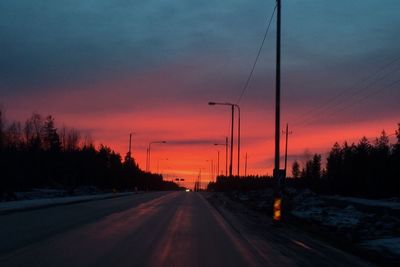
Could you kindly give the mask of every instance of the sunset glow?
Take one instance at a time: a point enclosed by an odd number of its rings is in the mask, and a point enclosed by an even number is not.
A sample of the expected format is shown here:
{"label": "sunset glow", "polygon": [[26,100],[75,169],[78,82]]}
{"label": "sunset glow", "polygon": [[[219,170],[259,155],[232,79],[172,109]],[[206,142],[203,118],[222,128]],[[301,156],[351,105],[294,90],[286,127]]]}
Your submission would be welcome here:
{"label": "sunset glow", "polygon": [[[82,130],[82,134],[88,134],[94,139],[95,145],[106,144],[123,156],[128,152],[129,133],[133,131],[132,155],[141,167],[145,170],[146,156],[146,150],[149,142],[160,140],[167,140],[166,144],[156,144],[152,146],[151,161],[151,171],[163,173],[165,180],[172,180],[177,177],[184,178],[186,186],[191,186],[201,170],[203,183],[208,183],[211,178],[211,166],[207,160],[213,160],[216,174],[217,162],[217,151],[220,151],[220,173],[225,171],[225,146],[214,146],[215,143],[224,143],[225,136],[229,136],[229,109],[224,107],[212,108],[207,106],[207,102],[193,102],[193,108],[178,101],[157,105],[150,110],[104,112],[100,110],[91,114],[83,115],[73,110],[67,112],[62,110],[67,101],[77,105],[81,102],[84,107],[89,109],[91,105],[96,106],[100,105],[98,97],[85,96],[85,90],[79,95],[77,91],[70,94],[48,96],[46,100],[51,103],[51,108],[42,108],[39,97],[13,99],[14,107],[7,105],[7,114],[18,114],[11,119],[23,120],[30,116],[30,110],[55,115],[59,127],[64,125]],[[289,139],[289,168],[293,160],[304,162],[315,153],[326,154],[335,142],[357,142],[364,135],[372,141],[379,135],[383,129],[389,134],[394,132],[397,117],[380,120],[363,121],[344,123],[336,123],[329,125],[322,123],[293,129]],[[273,167],[273,118],[254,115],[255,113],[266,114],[262,107],[257,107],[250,111],[244,110],[242,116],[241,174],[244,175],[244,156],[248,152],[248,175],[258,175],[271,174]],[[236,175],[237,158],[235,139],[234,161],[233,168]],[[283,154],[284,139],[282,138],[281,146]],[[23,112],[17,107],[24,106]],[[121,102],[125,101],[125,97],[121,97]],[[133,103],[131,109],[136,110]],[[102,91],[100,86],[96,91]],[[84,98],[90,99],[85,103]]]}
{"label": "sunset glow", "polygon": [[[42,11],[46,16],[38,16],[33,3],[25,0],[28,14],[25,20],[19,19],[16,25],[4,22],[12,12],[2,18],[1,26],[7,25],[9,32],[21,31],[32,21],[38,21],[28,33],[13,37],[3,32],[0,39],[9,41],[3,52],[0,102],[9,121],[18,120],[22,122],[34,112],[54,116],[59,128],[65,126],[78,129],[85,135],[91,135],[97,145],[106,144],[124,157],[128,150],[129,133],[133,133],[132,155],[141,168],[145,169],[147,145],[152,141],[165,140],[167,144],[151,146],[151,170],[161,172],[165,179],[185,178],[184,185],[192,187],[201,169],[203,184],[211,180],[210,159],[217,165],[217,151],[220,150],[220,173],[225,167],[225,148],[212,144],[224,142],[230,128],[230,111],[228,107],[206,105],[210,101],[237,102],[265,28],[265,18],[273,10],[273,1],[262,1],[250,8],[238,3],[228,7],[207,5],[184,12],[171,3],[171,15],[164,18],[165,22],[153,22],[164,9],[152,7],[153,3],[140,10],[132,3],[131,9],[116,7],[112,14],[104,5],[95,12],[84,6],[70,7],[74,12],[64,14],[61,7]],[[394,8],[385,7],[387,13],[377,12],[383,9],[379,1],[365,1],[365,14],[348,15],[358,7],[346,1],[341,1],[349,7],[343,10],[337,3],[329,8],[318,3],[312,8],[297,1],[285,3],[282,65],[282,125],[288,123],[292,133],[289,138],[289,167],[295,159],[303,162],[314,153],[326,154],[335,142],[357,142],[364,134],[372,141],[384,129],[389,134],[393,133],[399,120],[400,84],[389,85],[398,78],[398,62],[385,71],[385,79],[370,86],[361,80],[396,58],[400,41],[398,31],[398,1],[389,1]],[[248,175],[272,174],[273,164],[274,108],[274,41],[270,33],[250,85],[240,103],[242,114],[241,174],[244,174],[244,155],[248,154]],[[77,26],[81,18],[78,12],[95,14],[92,22]],[[320,105],[335,98],[339,94],[338,108],[328,107],[324,110]],[[354,31],[357,25],[378,29],[376,34]],[[55,20],[57,14],[65,15],[65,23]],[[235,147],[233,168],[235,174],[237,156]],[[61,31],[49,27],[43,30],[43,24],[53,25]],[[103,18],[109,16],[113,18],[108,25]],[[210,21],[206,24],[202,18],[205,13]],[[314,109],[310,116],[300,115]],[[19,8],[10,4],[9,10]],[[31,50],[25,49],[23,44],[28,44]]]}

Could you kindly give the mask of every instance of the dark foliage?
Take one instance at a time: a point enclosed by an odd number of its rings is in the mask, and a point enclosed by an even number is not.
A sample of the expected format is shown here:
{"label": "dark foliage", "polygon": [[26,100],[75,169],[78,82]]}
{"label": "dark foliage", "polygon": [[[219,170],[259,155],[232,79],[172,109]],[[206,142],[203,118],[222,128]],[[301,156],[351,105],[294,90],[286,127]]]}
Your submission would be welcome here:
{"label": "dark foliage", "polygon": [[300,166],[298,162],[296,161],[294,161],[292,167],[292,177],[295,178],[300,178],[301,171],[300,170]]}
{"label": "dark foliage", "polygon": [[[322,167],[322,155],[316,154],[309,160],[308,160],[300,171],[300,165],[296,160],[293,164],[292,169],[293,178],[287,178],[284,185],[299,188],[309,188],[317,192],[328,194],[338,194],[348,196],[354,196],[374,198],[393,197],[400,197],[400,124],[398,124],[398,128],[395,133],[396,137],[396,144],[390,144],[388,135],[383,131],[380,137],[371,144],[365,136],[356,144],[349,145],[346,141],[342,146],[337,143],[334,144],[327,158],[327,163],[325,168]],[[228,177],[220,176],[215,183],[210,183],[207,189],[218,191],[245,191],[263,189],[273,186],[271,177],[262,176],[240,177]]]}
{"label": "dark foliage", "polygon": [[[315,155],[311,160],[307,161],[301,172],[300,176],[303,186],[323,193],[376,198],[400,196],[400,123],[396,132],[397,140],[395,144],[390,144],[387,134],[383,131],[380,137],[371,144],[365,136],[356,144],[349,145],[346,141],[342,146],[337,143],[334,144],[327,158],[326,169],[321,169],[321,155]],[[293,165],[293,171],[297,171],[298,166]]]}
{"label": "dark foliage", "polygon": [[217,191],[248,191],[268,188],[272,186],[272,178],[268,176],[251,176],[243,177],[233,176],[235,177],[218,176],[216,182],[213,182],[208,185],[208,190]]}
{"label": "dark foliage", "polygon": [[372,145],[365,136],[356,144],[347,145],[346,141],[342,147],[336,143],[330,152],[327,161],[327,170],[325,178],[328,185],[323,189],[329,193],[336,193],[344,195],[351,195],[377,198],[382,197],[400,196],[400,141],[399,130],[396,131],[397,141],[395,144],[390,144],[387,134],[383,131],[380,137],[376,139]]}
{"label": "dark foliage", "polygon": [[34,113],[25,123],[23,128],[18,121],[5,126],[3,115],[0,111],[0,195],[11,195],[16,191],[21,191],[36,187],[61,187],[66,188],[72,193],[78,186],[95,186],[100,189],[131,190],[152,190],[179,189],[175,183],[164,182],[162,176],[142,171],[129,155],[122,161],[121,156],[102,144],[97,150],[90,141],[81,142],[79,133],[75,129],[69,130],[63,129],[61,135],[55,127],[54,119],[51,115],[43,119],[41,115]]}

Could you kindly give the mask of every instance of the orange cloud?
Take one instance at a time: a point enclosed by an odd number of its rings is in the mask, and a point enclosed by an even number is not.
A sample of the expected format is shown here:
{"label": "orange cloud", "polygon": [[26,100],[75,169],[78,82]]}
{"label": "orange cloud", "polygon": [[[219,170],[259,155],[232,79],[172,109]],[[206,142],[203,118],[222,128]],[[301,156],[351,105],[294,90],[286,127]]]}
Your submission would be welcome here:
{"label": "orange cloud", "polygon": [[[67,86],[58,90],[50,88],[40,93],[9,98],[5,102],[9,114],[23,122],[33,110],[45,114],[53,114],[60,128],[63,124],[91,133],[97,145],[102,143],[107,145],[124,156],[128,149],[129,133],[133,132],[133,156],[142,168],[145,168],[147,146],[151,141],[166,140],[167,144],[152,145],[151,162],[152,171],[162,172],[168,180],[180,177],[185,179],[185,185],[192,186],[201,169],[204,184],[211,180],[211,159],[217,166],[217,151],[220,150],[220,170],[224,170],[225,162],[225,149],[221,146],[214,146],[213,143],[224,143],[225,136],[229,136],[230,116],[230,108],[219,106],[208,107],[207,102],[225,100],[221,95],[200,82],[201,86],[207,87],[204,93],[199,93],[201,88],[195,86],[186,92],[186,87],[199,83],[200,78],[196,76],[196,69],[187,69],[182,65],[123,78],[88,84],[82,83],[71,88]],[[330,124],[324,122],[305,127],[290,127],[293,132],[289,140],[289,167],[296,156],[300,157],[305,153],[327,153],[335,141],[341,143],[345,140],[357,142],[363,135],[373,139],[384,129],[391,133],[396,128],[397,118],[386,117],[386,119],[370,121],[355,121],[344,123],[334,122]],[[274,120],[273,105],[262,106],[260,98],[255,103],[247,101],[242,105],[241,175],[244,173],[244,155],[248,152],[248,174],[271,174],[273,167],[274,143]],[[299,110],[286,108],[283,114],[296,114]],[[186,82],[181,82],[176,72],[186,76]],[[236,174],[236,146],[233,167]],[[282,135],[281,150],[282,155],[284,150],[284,140]],[[220,91],[230,91],[227,87]],[[282,128],[286,118],[282,118]]]}

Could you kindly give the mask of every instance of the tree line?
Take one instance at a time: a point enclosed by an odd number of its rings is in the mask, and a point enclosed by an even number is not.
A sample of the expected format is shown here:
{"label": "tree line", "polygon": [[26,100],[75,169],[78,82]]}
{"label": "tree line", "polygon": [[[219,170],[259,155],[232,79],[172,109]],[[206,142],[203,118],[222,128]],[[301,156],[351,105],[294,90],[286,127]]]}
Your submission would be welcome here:
{"label": "tree line", "polygon": [[272,177],[268,176],[251,175],[246,177],[238,176],[229,177],[225,176],[218,176],[215,182],[210,182],[207,187],[207,190],[214,191],[245,191],[260,190],[272,187]]}
{"label": "tree line", "polygon": [[[390,197],[400,197],[400,122],[398,128],[395,132],[396,142],[391,144],[388,136],[385,131],[371,142],[365,137],[361,138],[358,143],[349,144],[346,140],[342,145],[336,142],[330,150],[326,159],[326,164],[323,164],[321,154],[314,154],[302,167],[298,161],[294,161],[291,172],[292,176],[285,180],[285,185],[300,188],[309,188],[317,192],[327,194],[338,194],[346,196],[354,196],[375,198]],[[272,177],[267,176],[237,177],[228,177],[220,176],[215,183],[210,183],[207,189],[219,191],[243,191],[261,189],[272,187]]]}
{"label": "tree line", "polygon": [[156,174],[148,173],[141,170],[133,158],[128,154],[123,158],[106,145],[100,145],[97,149],[89,135],[82,138],[82,134],[76,129],[63,127],[60,131],[55,126],[55,120],[51,115],[44,117],[37,113],[33,113],[23,124],[16,121],[6,124],[4,114],[0,109],[0,197],[7,197],[12,198],[14,192],[27,190],[36,187],[59,187],[67,189],[71,193],[80,186],[94,186],[102,190],[132,190],[136,188],[140,190],[154,190],[175,189],[179,188],[175,183],[163,181],[163,176]]}
{"label": "tree line", "polygon": [[315,154],[311,160],[307,161],[304,167],[300,169],[300,166],[296,160],[292,166],[292,172],[293,178],[299,178],[305,182],[303,183],[317,191],[328,193],[332,193],[350,196],[360,196],[377,198],[384,197],[400,196],[400,124],[398,124],[398,128],[395,132],[396,140],[394,144],[390,144],[389,137],[384,130],[381,135],[370,142],[366,137],[362,137],[359,142],[350,144],[345,141],[342,146],[336,142],[333,146],[328,155],[325,167],[321,168],[321,155]]}

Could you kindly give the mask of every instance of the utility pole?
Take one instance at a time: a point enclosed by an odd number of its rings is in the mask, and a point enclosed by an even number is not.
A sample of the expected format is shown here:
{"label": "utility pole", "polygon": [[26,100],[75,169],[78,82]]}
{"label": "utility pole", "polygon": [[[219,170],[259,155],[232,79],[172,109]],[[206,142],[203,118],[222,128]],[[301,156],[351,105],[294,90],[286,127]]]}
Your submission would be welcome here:
{"label": "utility pole", "polygon": [[201,170],[200,168],[199,174],[198,178],[199,176],[199,180],[198,191],[202,190],[201,189]]}
{"label": "utility pole", "polygon": [[247,177],[247,165],[248,155],[246,151],[245,160],[245,175],[244,173],[245,177]]}
{"label": "utility pole", "polygon": [[277,12],[276,49],[276,94],[275,103],[276,107],[275,112],[275,155],[274,170],[273,174],[274,178],[274,206],[273,219],[275,223],[281,220],[281,214],[282,194],[281,190],[282,182],[282,176],[280,168],[280,93],[281,65],[281,0],[276,0]]}
{"label": "utility pole", "polygon": [[225,169],[225,175],[227,178],[228,174],[227,176],[228,172],[227,171],[228,167],[227,169],[228,163],[228,137],[226,137],[225,148],[226,146],[226,157],[225,166],[226,164]]}
{"label": "utility pole", "polygon": [[232,116],[231,123],[231,145],[230,158],[229,173],[229,177],[232,177],[232,173],[233,155],[233,144],[234,140],[233,139],[234,121],[234,110],[235,106],[233,105],[231,105],[231,118]]}
{"label": "utility pole", "polygon": [[215,146],[220,145],[224,145],[225,147],[225,175],[227,178],[228,174],[228,137],[226,137],[225,140],[225,144],[221,144],[217,143],[214,144]]}
{"label": "utility pole", "polygon": [[275,103],[276,107],[275,112],[275,156],[274,173],[277,175],[280,167],[279,161],[280,159],[280,77],[280,57],[281,25],[281,0],[276,0],[277,6],[277,25],[276,48],[276,96]]}
{"label": "utility pole", "polygon": [[147,155],[147,171],[150,172],[151,170],[150,166],[151,164],[151,145],[154,144],[164,144],[167,142],[165,141],[153,141],[155,142],[150,142],[148,146]]}
{"label": "utility pole", "polygon": [[131,159],[131,145],[132,137],[132,133],[130,133],[129,138],[129,142],[128,157],[130,161]]}
{"label": "utility pole", "polygon": [[[238,110],[239,121],[238,126],[238,134],[240,134],[240,108],[237,104],[233,104],[228,102],[223,103],[219,102],[209,102],[208,105],[220,105],[231,106],[231,114],[232,112],[231,119],[231,143],[230,160],[229,173],[229,177],[232,177],[233,151],[233,145],[234,141],[233,141],[234,121],[234,112],[236,107]],[[238,141],[238,176],[239,176],[240,156],[240,141]]]}
{"label": "utility pole", "polygon": [[213,161],[212,162],[212,178],[210,182],[214,181],[215,175],[215,165]]}
{"label": "utility pole", "polygon": [[210,173],[209,171],[210,177],[210,181],[212,181],[214,176],[214,166],[213,161],[211,158],[210,160],[206,160],[206,162],[210,162]]}
{"label": "utility pole", "polygon": [[149,154],[149,150],[147,147],[146,152],[146,172],[150,171],[148,169]]}
{"label": "utility pole", "polygon": [[220,169],[220,151],[218,149],[217,153],[218,152],[217,156],[218,154],[217,161],[217,177],[221,174],[219,173]]}
{"label": "utility pole", "polygon": [[238,110],[238,146],[237,151],[238,155],[237,166],[237,176],[240,177],[240,156],[241,138],[241,113],[239,105],[236,104],[235,106]]}
{"label": "utility pole", "polygon": [[291,130],[289,133],[288,126],[288,122],[286,125],[286,131],[284,132],[286,135],[285,151],[285,160],[284,164],[285,178],[288,176],[286,176],[287,172],[287,158],[288,142],[288,135],[293,133],[292,132]]}

